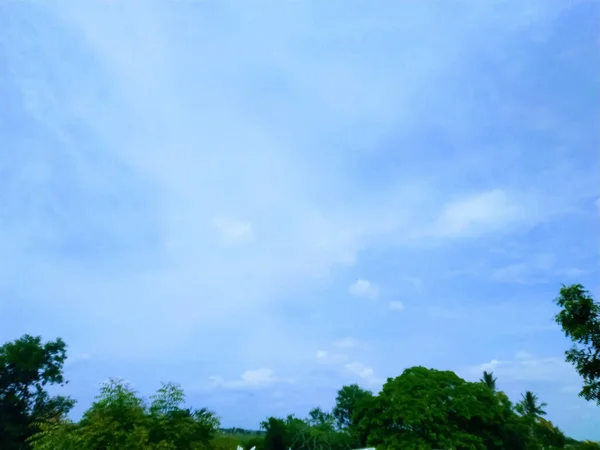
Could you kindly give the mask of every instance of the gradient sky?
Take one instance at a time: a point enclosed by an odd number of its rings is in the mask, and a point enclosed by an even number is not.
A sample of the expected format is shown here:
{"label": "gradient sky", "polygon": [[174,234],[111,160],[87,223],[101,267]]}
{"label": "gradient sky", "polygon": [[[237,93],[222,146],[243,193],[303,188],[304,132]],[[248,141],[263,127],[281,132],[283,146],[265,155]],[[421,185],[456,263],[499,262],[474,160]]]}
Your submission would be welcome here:
{"label": "gradient sky", "polygon": [[111,376],[124,377],[147,396],[163,381],[181,382],[192,405],[214,408],[226,426],[256,427],[267,415],[305,414],[313,406],[331,407],[338,387],[355,382],[377,391],[383,380],[415,365],[453,370],[470,381],[478,379],[483,369],[494,370],[500,387],[515,400],[528,388],[549,404],[547,417],[574,437],[600,439],[600,409],[578,398],[579,378],[563,358],[569,343],[552,321],[559,285],[580,282],[597,297],[600,292],[600,112],[600,2],[559,0],[378,0],[12,1],[0,3],[0,339],[4,342],[28,333],[48,338],[63,337],[70,346],[67,392],[79,400],[75,415],[86,409],[102,381]]}

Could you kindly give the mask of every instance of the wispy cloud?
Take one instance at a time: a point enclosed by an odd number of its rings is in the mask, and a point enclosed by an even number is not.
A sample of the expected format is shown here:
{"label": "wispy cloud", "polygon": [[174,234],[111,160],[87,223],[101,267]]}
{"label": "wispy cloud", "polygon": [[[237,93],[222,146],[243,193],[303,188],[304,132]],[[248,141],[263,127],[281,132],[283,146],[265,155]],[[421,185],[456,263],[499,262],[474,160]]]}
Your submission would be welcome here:
{"label": "wispy cloud", "polygon": [[324,350],[320,350],[316,353],[316,357],[319,362],[330,364],[337,364],[344,361],[348,359],[347,355],[341,353],[337,353]]}
{"label": "wispy cloud", "polygon": [[344,365],[345,371],[353,376],[358,378],[359,381],[370,387],[380,386],[383,382],[383,380],[377,377],[374,370],[370,367],[367,366],[362,363],[354,361]]}
{"label": "wispy cloud", "polygon": [[333,346],[338,348],[345,349],[354,348],[361,344],[360,343],[357,339],[350,337],[345,337],[347,338],[340,339],[333,342]]}
{"label": "wispy cloud", "polygon": [[528,214],[530,211],[516,199],[512,198],[503,190],[495,189],[495,190],[479,193],[456,201],[452,201],[444,207],[433,228],[433,235],[441,237],[457,237],[475,235],[502,230],[514,224],[521,224],[529,218]]}
{"label": "wispy cloud", "polygon": [[493,359],[470,369],[473,374],[480,374],[484,371],[492,372],[501,379],[509,381],[525,381],[532,382],[562,380],[563,384],[566,380],[576,379],[576,374],[572,366],[566,363],[563,356],[553,357],[537,357],[526,352],[521,351],[515,355],[515,358],[511,360],[499,360]]}
{"label": "wispy cloud", "polygon": [[369,280],[359,279],[354,282],[350,287],[348,292],[353,296],[358,297],[362,297],[367,299],[372,300],[376,299],[379,295],[379,286]]}
{"label": "wispy cloud", "polygon": [[239,379],[229,380],[224,379],[218,376],[213,376],[209,378],[214,387],[232,389],[263,388],[278,383],[292,383],[294,379],[288,378],[279,378],[275,377],[273,371],[267,367],[254,370],[248,370],[243,373]]}
{"label": "wispy cloud", "polygon": [[233,245],[238,244],[242,244],[251,240],[253,236],[252,229],[252,225],[248,222],[241,221],[220,217],[215,217],[212,221],[213,225],[218,232],[221,239],[227,244]]}
{"label": "wispy cloud", "polygon": [[405,306],[404,305],[401,301],[393,301],[389,302],[388,306],[390,310],[397,311],[399,312],[404,310]]}

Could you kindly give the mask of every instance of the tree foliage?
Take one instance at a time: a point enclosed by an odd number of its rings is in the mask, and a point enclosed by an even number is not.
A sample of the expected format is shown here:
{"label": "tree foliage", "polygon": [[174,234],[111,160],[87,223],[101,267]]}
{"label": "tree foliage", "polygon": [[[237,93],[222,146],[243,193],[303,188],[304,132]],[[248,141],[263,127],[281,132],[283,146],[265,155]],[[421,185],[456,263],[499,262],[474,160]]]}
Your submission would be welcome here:
{"label": "tree foliage", "polygon": [[536,394],[530,391],[526,391],[525,394],[522,394],[522,398],[515,408],[517,412],[524,416],[527,416],[533,418],[538,418],[546,415],[546,411],[544,409],[548,404],[544,402],[540,402]]}
{"label": "tree foliage", "polygon": [[270,417],[261,423],[261,428],[265,430],[266,434],[264,440],[264,450],[288,450],[291,443],[291,437],[285,420],[273,417]]}
{"label": "tree foliage", "polygon": [[26,335],[14,341],[4,344],[0,348],[0,448],[6,450],[26,448],[26,441],[38,428],[41,423],[59,420],[67,414],[74,404],[74,400],[61,396],[51,396],[46,390],[49,385],[64,385],[63,368],[66,357],[66,344],[60,339],[43,343],[41,337]]}
{"label": "tree foliage", "polygon": [[[430,449],[434,448],[539,450],[543,449],[564,448],[566,438],[563,433],[550,422],[535,415],[519,414],[504,392],[491,390],[487,384],[467,382],[452,372],[415,367],[405,371],[401,376],[387,381],[379,395],[374,395],[353,385],[343,387],[338,393],[336,404],[331,413],[314,407],[305,420],[292,416],[282,419],[272,417],[262,423],[266,432],[264,450],[324,450],[328,449],[345,450],[367,446],[390,449]],[[334,412],[346,409],[350,404],[347,399],[362,397],[352,407],[351,419],[344,429],[334,425]],[[538,414],[543,404],[533,395],[533,408]],[[347,395],[358,392],[365,395]],[[523,396],[531,400],[531,395]]]}
{"label": "tree foliage", "polygon": [[495,375],[491,372],[484,371],[483,374],[482,378],[479,380],[483,383],[490,389],[495,392],[496,390],[496,384],[497,378],[493,376]]}
{"label": "tree foliage", "polygon": [[361,387],[356,384],[353,384],[344,386],[337,392],[336,403],[332,413],[337,425],[339,429],[347,429],[352,423],[353,417],[355,413],[361,405],[363,403],[369,400],[373,396],[372,392],[361,388]]}
{"label": "tree foliage", "polygon": [[510,432],[504,427],[519,420],[494,393],[485,384],[467,382],[452,372],[429,369],[422,367],[414,367],[404,371],[402,375],[393,379],[388,379],[377,399],[378,407],[374,408],[375,414],[367,414],[363,420],[369,422],[369,435],[367,444],[394,449],[454,448],[483,449],[505,448]]}
{"label": "tree foliage", "polygon": [[31,439],[33,450],[75,449],[80,450],[118,450],[122,449],[139,450],[189,450],[208,449],[219,424],[217,417],[206,409],[194,410],[182,406],[184,395],[182,390],[175,384],[163,384],[149,405],[131,388],[120,380],[112,379],[104,384],[99,395],[77,424],[68,421],[46,426]]}
{"label": "tree foliage", "polygon": [[555,303],[561,308],[560,312],[555,316],[555,320],[561,327],[566,336],[570,338],[574,344],[571,349],[566,351],[566,360],[572,364],[583,379],[585,385],[579,395],[589,401],[596,401],[600,406],[600,306],[580,283],[568,286],[563,285],[560,291],[559,297],[555,299]]}

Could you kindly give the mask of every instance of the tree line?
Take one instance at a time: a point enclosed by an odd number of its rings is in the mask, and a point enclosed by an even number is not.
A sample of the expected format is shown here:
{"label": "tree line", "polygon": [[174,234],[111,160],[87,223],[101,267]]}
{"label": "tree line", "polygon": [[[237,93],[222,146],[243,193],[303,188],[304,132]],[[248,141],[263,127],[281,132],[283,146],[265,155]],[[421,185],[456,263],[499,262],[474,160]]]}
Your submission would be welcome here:
{"label": "tree line", "polygon": [[[546,417],[545,404],[530,390],[514,402],[497,387],[497,380],[492,372],[484,372],[478,382],[465,381],[453,372],[413,366],[394,378],[389,378],[377,395],[355,384],[344,386],[338,391],[334,407],[328,412],[316,406],[305,419],[290,415],[284,418],[270,417],[262,422],[260,432],[220,428],[220,421],[215,413],[204,408],[197,409],[186,406],[183,390],[177,384],[165,383],[150,399],[144,399],[125,382],[113,378],[104,384],[95,400],[78,421],[69,420],[68,414],[75,403],[70,397],[49,395],[48,388],[54,385],[64,385],[63,367],[67,357],[66,344],[62,339],[45,342],[39,337],[26,335],[0,347],[0,450],[234,450],[238,445],[247,450],[346,450],[367,447],[415,450],[448,449],[483,450],[600,449],[600,444],[588,441],[579,442],[568,437]],[[579,396],[600,405],[600,306],[581,285],[562,286],[555,302],[560,309],[554,318],[574,344],[566,353],[566,360],[574,365],[584,384]]]}

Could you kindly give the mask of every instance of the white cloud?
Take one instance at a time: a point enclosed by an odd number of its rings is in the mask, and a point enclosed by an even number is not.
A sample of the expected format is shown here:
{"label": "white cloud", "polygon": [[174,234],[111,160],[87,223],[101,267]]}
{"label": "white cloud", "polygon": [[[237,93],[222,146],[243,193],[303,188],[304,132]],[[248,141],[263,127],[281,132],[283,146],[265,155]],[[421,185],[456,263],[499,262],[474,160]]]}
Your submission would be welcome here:
{"label": "white cloud", "polygon": [[493,372],[495,376],[504,381],[554,381],[558,379],[564,381],[577,379],[576,374],[572,366],[565,362],[564,357],[537,357],[527,352],[520,351],[513,360],[498,360],[494,359],[488,362],[479,365],[470,369],[471,375],[479,375],[484,371]]}
{"label": "white cloud", "polygon": [[350,337],[345,337],[347,338],[340,339],[333,342],[333,346],[339,348],[345,348],[345,349],[358,347],[357,346],[359,345],[359,341],[357,339]]}
{"label": "white cloud", "polygon": [[499,361],[494,359],[489,362],[481,364],[477,369],[477,373],[479,373],[485,371],[489,372],[492,371],[496,370],[502,363]]}
{"label": "white cloud", "polygon": [[212,219],[212,224],[219,233],[221,239],[225,244],[230,245],[242,244],[250,241],[253,237],[253,232],[251,223],[223,217],[216,217]]}
{"label": "white cloud", "polygon": [[260,388],[279,383],[292,383],[294,379],[288,378],[279,378],[275,377],[272,370],[268,368],[259,368],[261,369],[249,370],[244,372],[238,380],[226,380],[218,376],[213,376],[209,378],[213,387],[217,387],[230,389]]}
{"label": "white cloud", "polygon": [[355,297],[359,297],[366,298],[370,300],[373,300],[377,298],[379,294],[379,289],[378,285],[368,280],[359,279],[351,285],[349,289],[349,293]]}
{"label": "white cloud", "polygon": [[382,380],[377,377],[373,369],[357,361],[353,361],[344,365],[344,370],[348,373],[359,378],[368,385],[377,385],[382,384]]}
{"label": "white cloud", "polygon": [[515,356],[517,360],[529,360],[533,359],[533,355],[531,353],[524,351],[519,351]]}
{"label": "white cloud", "polygon": [[500,230],[506,226],[511,225],[524,216],[524,212],[521,206],[503,190],[496,189],[489,191],[483,192],[451,202],[444,207],[433,228],[433,235],[440,237],[457,237],[481,234],[485,232]]}
{"label": "white cloud", "polygon": [[347,356],[345,354],[328,352],[329,351],[321,350],[316,353],[316,358],[319,362],[329,364],[337,364],[347,360]]}
{"label": "white cloud", "polygon": [[361,377],[362,378],[369,378],[374,376],[374,371],[372,368],[368,367],[361,363],[355,361],[350,363],[349,363],[344,366],[348,371]]}
{"label": "white cloud", "polygon": [[391,301],[388,306],[390,310],[397,311],[403,311],[405,307],[403,303],[400,301]]}

